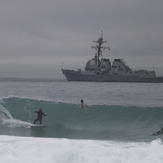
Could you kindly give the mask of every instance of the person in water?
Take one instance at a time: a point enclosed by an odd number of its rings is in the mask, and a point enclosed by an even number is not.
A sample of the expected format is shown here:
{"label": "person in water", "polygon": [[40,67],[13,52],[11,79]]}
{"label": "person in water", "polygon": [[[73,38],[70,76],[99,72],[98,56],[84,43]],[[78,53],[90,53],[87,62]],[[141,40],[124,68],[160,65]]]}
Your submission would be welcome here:
{"label": "person in water", "polygon": [[81,99],[81,108],[84,108],[84,101],[85,100]]}
{"label": "person in water", "polygon": [[84,109],[85,107],[85,109],[88,108],[89,108],[89,106],[84,104],[84,100],[82,98],[80,102],[81,102],[80,106],[82,106],[80,107]]}
{"label": "person in water", "polygon": [[37,112],[37,116],[38,116],[34,122],[34,124],[38,121],[39,121],[41,125],[42,123],[42,116],[46,116],[46,114],[44,114],[43,110],[42,112],[42,108],[40,108],[39,111],[35,111],[36,114]]}
{"label": "person in water", "polygon": [[155,136],[163,134],[163,128],[162,126],[161,130],[156,132],[157,133],[155,133],[151,135]]}

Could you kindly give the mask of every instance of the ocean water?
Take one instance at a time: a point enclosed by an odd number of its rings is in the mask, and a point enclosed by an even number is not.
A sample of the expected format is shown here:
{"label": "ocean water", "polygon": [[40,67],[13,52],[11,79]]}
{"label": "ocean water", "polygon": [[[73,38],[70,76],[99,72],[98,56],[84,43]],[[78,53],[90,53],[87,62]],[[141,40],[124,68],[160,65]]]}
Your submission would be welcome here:
{"label": "ocean water", "polygon": [[[159,130],[163,125],[163,83],[113,83],[81,82],[68,82],[60,80],[19,80],[5,79],[0,81],[0,162],[9,163],[13,162],[16,163],[28,162],[55,163],[140,163],[163,163],[163,150],[162,135],[158,136],[152,136],[153,133]],[[43,123],[47,127],[33,127],[33,122],[36,117],[35,111],[39,109],[41,107],[47,116],[43,117]],[[80,99],[84,100],[86,106],[83,110],[80,105]]]}

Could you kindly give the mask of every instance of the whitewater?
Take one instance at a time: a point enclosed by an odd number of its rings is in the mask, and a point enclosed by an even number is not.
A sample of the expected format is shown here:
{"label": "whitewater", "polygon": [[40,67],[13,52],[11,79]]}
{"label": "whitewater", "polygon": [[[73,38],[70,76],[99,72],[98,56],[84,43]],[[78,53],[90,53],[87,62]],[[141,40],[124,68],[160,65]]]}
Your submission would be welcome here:
{"label": "whitewater", "polygon": [[[62,80],[20,80],[4,79],[0,81],[0,162],[9,163],[29,162],[50,163],[104,163],[163,163],[163,152],[162,136],[152,136],[153,133],[159,130],[163,125],[163,83],[123,83],[69,82]],[[36,117],[35,111],[39,109],[41,107],[47,116],[43,118],[43,123],[47,127],[37,128],[33,127],[33,122]],[[87,107],[82,109],[79,102],[83,99]]]}

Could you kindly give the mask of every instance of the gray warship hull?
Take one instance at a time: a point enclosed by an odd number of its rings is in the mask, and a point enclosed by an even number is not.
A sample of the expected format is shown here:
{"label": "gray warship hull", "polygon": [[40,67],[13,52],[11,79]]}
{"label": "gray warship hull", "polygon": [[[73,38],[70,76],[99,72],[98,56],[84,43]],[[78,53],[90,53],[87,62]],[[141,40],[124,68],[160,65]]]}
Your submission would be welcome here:
{"label": "gray warship hull", "polygon": [[62,71],[68,81],[72,81],[91,82],[133,82],[150,83],[163,83],[163,77],[144,78],[141,78],[137,75],[119,75],[113,74],[115,75],[103,74],[98,74],[91,72],[93,73],[87,72],[79,72],[74,70],[70,70],[62,69]]}

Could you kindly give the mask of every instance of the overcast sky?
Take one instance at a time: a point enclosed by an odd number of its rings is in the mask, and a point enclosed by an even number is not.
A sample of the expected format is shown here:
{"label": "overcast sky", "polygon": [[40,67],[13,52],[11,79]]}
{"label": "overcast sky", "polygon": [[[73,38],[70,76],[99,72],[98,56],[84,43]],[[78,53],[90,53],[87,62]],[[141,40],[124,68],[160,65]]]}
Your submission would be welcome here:
{"label": "overcast sky", "polygon": [[0,0],[0,77],[14,77],[37,78],[62,78],[63,76],[61,71],[62,61],[64,68],[73,69],[84,68],[87,60],[93,57],[95,52],[91,47],[93,44],[92,40],[96,40],[100,37],[102,29],[103,31],[104,39],[108,41],[107,44],[112,50],[104,52],[104,57],[108,57],[112,60],[115,58],[123,58],[131,68],[136,69],[142,68],[151,70],[155,69],[157,75],[163,76],[163,0]]}

